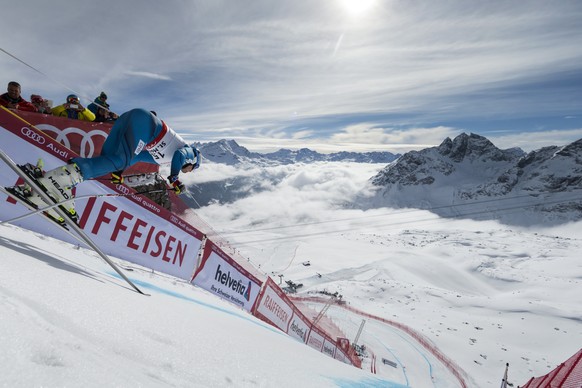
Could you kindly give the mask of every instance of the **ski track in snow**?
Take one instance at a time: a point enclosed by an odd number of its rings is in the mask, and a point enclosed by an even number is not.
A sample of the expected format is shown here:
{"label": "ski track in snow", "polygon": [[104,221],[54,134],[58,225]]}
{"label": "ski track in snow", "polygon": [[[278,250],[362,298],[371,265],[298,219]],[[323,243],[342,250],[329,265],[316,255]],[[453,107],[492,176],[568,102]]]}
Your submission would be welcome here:
{"label": "ski track in snow", "polygon": [[[506,362],[510,363],[511,380],[522,385],[532,376],[544,374],[576,352],[582,342],[582,312],[578,297],[582,292],[582,270],[579,263],[582,242],[577,233],[581,223],[555,228],[514,228],[492,222],[437,220],[420,227],[413,227],[335,234],[295,241],[256,243],[245,246],[245,254],[259,262],[263,271],[278,275],[281,268],[287,267],[289,258],[295,254],[295,264],[283,273],[284,279],[303,284],[300,293],[339,292],[347,302],[376,315],[399,321],[414,328],[432,340],[436,346],[467,372],[471,386],[484,387],[498,384]],[[358,328],[346,327],[346,334],[353,337]],[[300,264],[307,260],[311,261],[309,268]],[[340,328],[345,317],[336,320]],[[397,381],[406,385],[406,379],[401,377]],[[335,224],[336,229],[344,229]]]}

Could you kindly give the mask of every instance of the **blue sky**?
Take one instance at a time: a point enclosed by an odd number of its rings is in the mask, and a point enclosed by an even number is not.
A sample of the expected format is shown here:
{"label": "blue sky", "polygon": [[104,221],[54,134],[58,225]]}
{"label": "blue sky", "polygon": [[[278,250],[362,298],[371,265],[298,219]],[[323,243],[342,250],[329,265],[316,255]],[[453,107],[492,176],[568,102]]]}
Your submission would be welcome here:
{"label": "blue sky", "polygon": [[237,0],[91,1],[17,1],[3,8],[0,20],[4,32],[0,47],[41,72],[37,72],[0,51],[0,68],[4,84],[13,79],[21,82],[26,99],[35,92],[60,104],[72,90],[80,95],[86,104],[104,90],[114,111],[121,113],[137,106],[154,110],[172,127],[193,142],[233,139],[253,151],[265,152],[283,148],[311,148],[321,152],[386,150],[398,153],[440,144],[444,138],[471,132],[486,136],[501,148],[518,146],[527,151],[550,145],[563,145],[582,137],[582,1],[484,1],[343,0],[243,1]]}

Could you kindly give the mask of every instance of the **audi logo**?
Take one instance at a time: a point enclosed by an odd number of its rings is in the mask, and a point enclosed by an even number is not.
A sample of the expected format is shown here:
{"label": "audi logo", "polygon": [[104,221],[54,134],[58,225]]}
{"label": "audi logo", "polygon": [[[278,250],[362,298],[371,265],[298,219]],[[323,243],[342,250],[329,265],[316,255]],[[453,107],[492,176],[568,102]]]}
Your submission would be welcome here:
{"label": "audi logo", "polygon": [[117,184],[116,187],[117,191],[121,192],[122,194],[126,195],[130,194],[130,190],[125,186],[120,184]]}
{"label": "audi logo", "polygon": [[[71,148],[75,146],[79,147],[79,154],[83,157],[93,157],[96,152],[96,147],[95,140],[99,137],[106,139],[109,133],[101,129],[85,130],[75,127],[71,127],[60,129],[52,125],[45,123],[35,125],[41,130],[47,132],[51,132],[55,134],[54,138],[66,147]],[[68,136],[73,135],[82,137],[79,144],[76,140],[71,141]],[[103,140],[101,142],[102,145]]]}
{"label": "audi logo", "polygon": [[41,145],[45,144],[46,140],[43,136],[38,133],[27,127],[22,127],[21,132],[24,136],[36,142]]}

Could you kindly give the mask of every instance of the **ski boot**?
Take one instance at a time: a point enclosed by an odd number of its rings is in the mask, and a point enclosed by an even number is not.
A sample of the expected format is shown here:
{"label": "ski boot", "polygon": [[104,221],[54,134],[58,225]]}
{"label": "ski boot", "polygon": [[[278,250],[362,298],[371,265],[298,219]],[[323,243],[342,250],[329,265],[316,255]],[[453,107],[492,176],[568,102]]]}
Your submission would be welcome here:
{"label": "ski boot", "polygon": [[[73,163],[60,167],[54,169],[44,173],[42,169],[43,163],[40,159],[36,166],[29,163],[19,166],[31,179],[35,181],[38,185],[51,199],[55,203],[63,203],[58,206],[74,221],[77,222],[78,216],[74,206],[74,196],[72,189],[79,183],[83,181],[82,175],[77,165]],[[33,191],[32,196],[40,196]]]}
{"label": "ski boot", "polygon": [[72,190],[75,186],[83,181],[83,178],[79,168],[76,164],[72,163],[49,171],[44,173],[43,176],[38,178],[38,182],[45,188],[47,189],[47,193],[55,203],[62,203],[59,207],[66,212],[69,217],[76,222],[78,217],[74,204],[74,194]]}

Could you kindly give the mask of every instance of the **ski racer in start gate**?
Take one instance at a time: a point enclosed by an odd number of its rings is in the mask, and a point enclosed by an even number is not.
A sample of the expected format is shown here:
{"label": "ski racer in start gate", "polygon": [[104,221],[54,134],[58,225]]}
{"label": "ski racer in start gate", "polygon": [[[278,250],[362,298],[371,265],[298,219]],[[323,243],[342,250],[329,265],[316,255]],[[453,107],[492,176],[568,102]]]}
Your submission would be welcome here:
{"label": "ski racer in start gate", "polygon": [[[82,181],[110,174],[112,183],[119,183],[123,181],[122,172],[128,167],[138,162],[154,164],[170,163],[170,174],[167,178],[173,189],[178,194],[184,192],[185,188],[178,178],[179,172],[188,173],[199,167],[201,156],[198,150],[193,146],[189,145],[173,130],[152,112],[140,108],[130,110],[119,117],[113,126],[109,135],[103,145],[100,156],[90,158],[74,157],[67,165],[59,167],[47,172],[39,180],[57,199],[61,201],[72,197],[72,188]],[[68,190],[64,196],[60,189]],[[69,210],[74,213],[74,207]]]}

